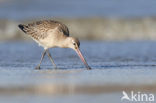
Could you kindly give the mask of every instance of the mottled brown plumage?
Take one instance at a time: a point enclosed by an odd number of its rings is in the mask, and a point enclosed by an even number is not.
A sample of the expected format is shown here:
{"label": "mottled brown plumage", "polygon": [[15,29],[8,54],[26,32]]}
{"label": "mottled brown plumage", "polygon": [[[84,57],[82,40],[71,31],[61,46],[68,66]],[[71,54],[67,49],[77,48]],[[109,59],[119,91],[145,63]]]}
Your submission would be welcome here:
{"label": "mottled brown plumage", "polygon": [[33,39],[40,45],[44,47],[45,51],[44,51],[39,64],[36,69],[40,69],[40,65],[46,53],[47,53],[52,63],[55,67],[56,69],[56,66],[48,50],[49,48],[58,47],[67,48],[71,48],[76,51],[78,55],[79,55],[81,59],[84,63],[87,68],[87,69],[91,69],[88,65],[86,61],[82,55],[79,49],[80,43],[78,39],[73,37],[69,37],[69,31],[67,27],[67,26],[62,23],[58,21],[50,20],[41,20],[43,21],[39,21],[25,25],[22,24],[18,25],[21,30],[25,33],[27,34]]}
{"label": "mottled brown plumage", "polygon": [[23,28],[22,30],[26,33],[32,37],[32,38],[37,40],[46,38],[48,35],[47,31],[48,32],[50,30],[54,30],[56,28],[57,28],[56,30],[58,33],[62,33],[67,36],[69,36],[69,31],[66,25],[65,25],[58,21],[50,20],[41,20],[43,21],[39,21],[31,23],[27,25],[20,25],[24,27]]}

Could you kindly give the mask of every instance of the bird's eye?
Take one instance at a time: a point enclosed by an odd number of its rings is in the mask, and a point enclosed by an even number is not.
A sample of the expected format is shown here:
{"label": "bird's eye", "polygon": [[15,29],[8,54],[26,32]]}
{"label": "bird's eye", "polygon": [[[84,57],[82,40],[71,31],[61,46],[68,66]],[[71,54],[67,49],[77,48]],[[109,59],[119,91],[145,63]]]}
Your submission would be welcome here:
{"label": "bird's eye", "polygon": [[76,43],[73,43],[73,45],[76,45]]}

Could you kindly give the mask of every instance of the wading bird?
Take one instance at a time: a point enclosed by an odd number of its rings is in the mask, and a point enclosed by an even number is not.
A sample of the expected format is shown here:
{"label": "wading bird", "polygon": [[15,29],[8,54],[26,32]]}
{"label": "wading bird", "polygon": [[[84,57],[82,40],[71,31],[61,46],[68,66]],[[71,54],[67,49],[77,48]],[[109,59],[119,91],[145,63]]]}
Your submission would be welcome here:
{"label": "wading bird", "polygon": [[23,32],[27,34],[40,45],[44,48],[44,52],[43,53],[39,64],[36,68],[36,69],[40,69],[40,66],[45,55],[47,52],[47,54],[55,68],[57,68],[56,65],[53,60],[51,54],[50,54],[48,49],[51,48],[57,47],[66,48],[71,48],[76,51],[80,58],[83,62],[85,64],[86,68],[90,70],[91,69],[82,55],[79,49],[80,45],[79,39],[72,37],[69,36],[69,31],[67,26],[62,23],[58,21],[50,20],[41,20],[43,21],[39,21],[32,23],[26,25],[20,24],[18,26]]}

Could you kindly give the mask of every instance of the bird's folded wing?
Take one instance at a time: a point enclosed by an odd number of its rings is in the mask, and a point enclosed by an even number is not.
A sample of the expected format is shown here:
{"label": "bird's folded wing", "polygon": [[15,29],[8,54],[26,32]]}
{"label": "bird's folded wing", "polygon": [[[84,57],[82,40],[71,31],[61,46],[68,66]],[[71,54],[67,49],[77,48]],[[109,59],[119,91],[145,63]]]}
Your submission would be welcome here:
{"label": "bird's folded wing", "polygon": [[58,33],[61,32],[59,33],[64,32],[62,33],[68,36],[69,36],[69,31],[67,27],[63,24],[57,21],[49,20],[45,20],[43,21],[39,21],[26,25],[28,26],[24,25],[23,26],[23,31],[29,35],[33,38],[37,40],[39,39],[43,39],[47,37],[48,36],[47,32],[50,30],[54,30],[56,27],[58,31]]}

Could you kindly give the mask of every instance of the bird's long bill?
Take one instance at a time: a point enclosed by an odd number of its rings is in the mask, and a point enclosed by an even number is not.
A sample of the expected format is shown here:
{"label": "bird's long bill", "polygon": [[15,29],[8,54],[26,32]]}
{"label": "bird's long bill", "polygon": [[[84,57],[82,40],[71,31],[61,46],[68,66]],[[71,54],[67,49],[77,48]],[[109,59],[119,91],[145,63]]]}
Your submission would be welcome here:
{"label": "bird's long bill", "polygon": [[76,50],[76,51],[83,63],[85,64],[86,68],[90,70],[91,68],[91,66],[90,68],[83,56],[80,50],[79,49],[78,47]]}

